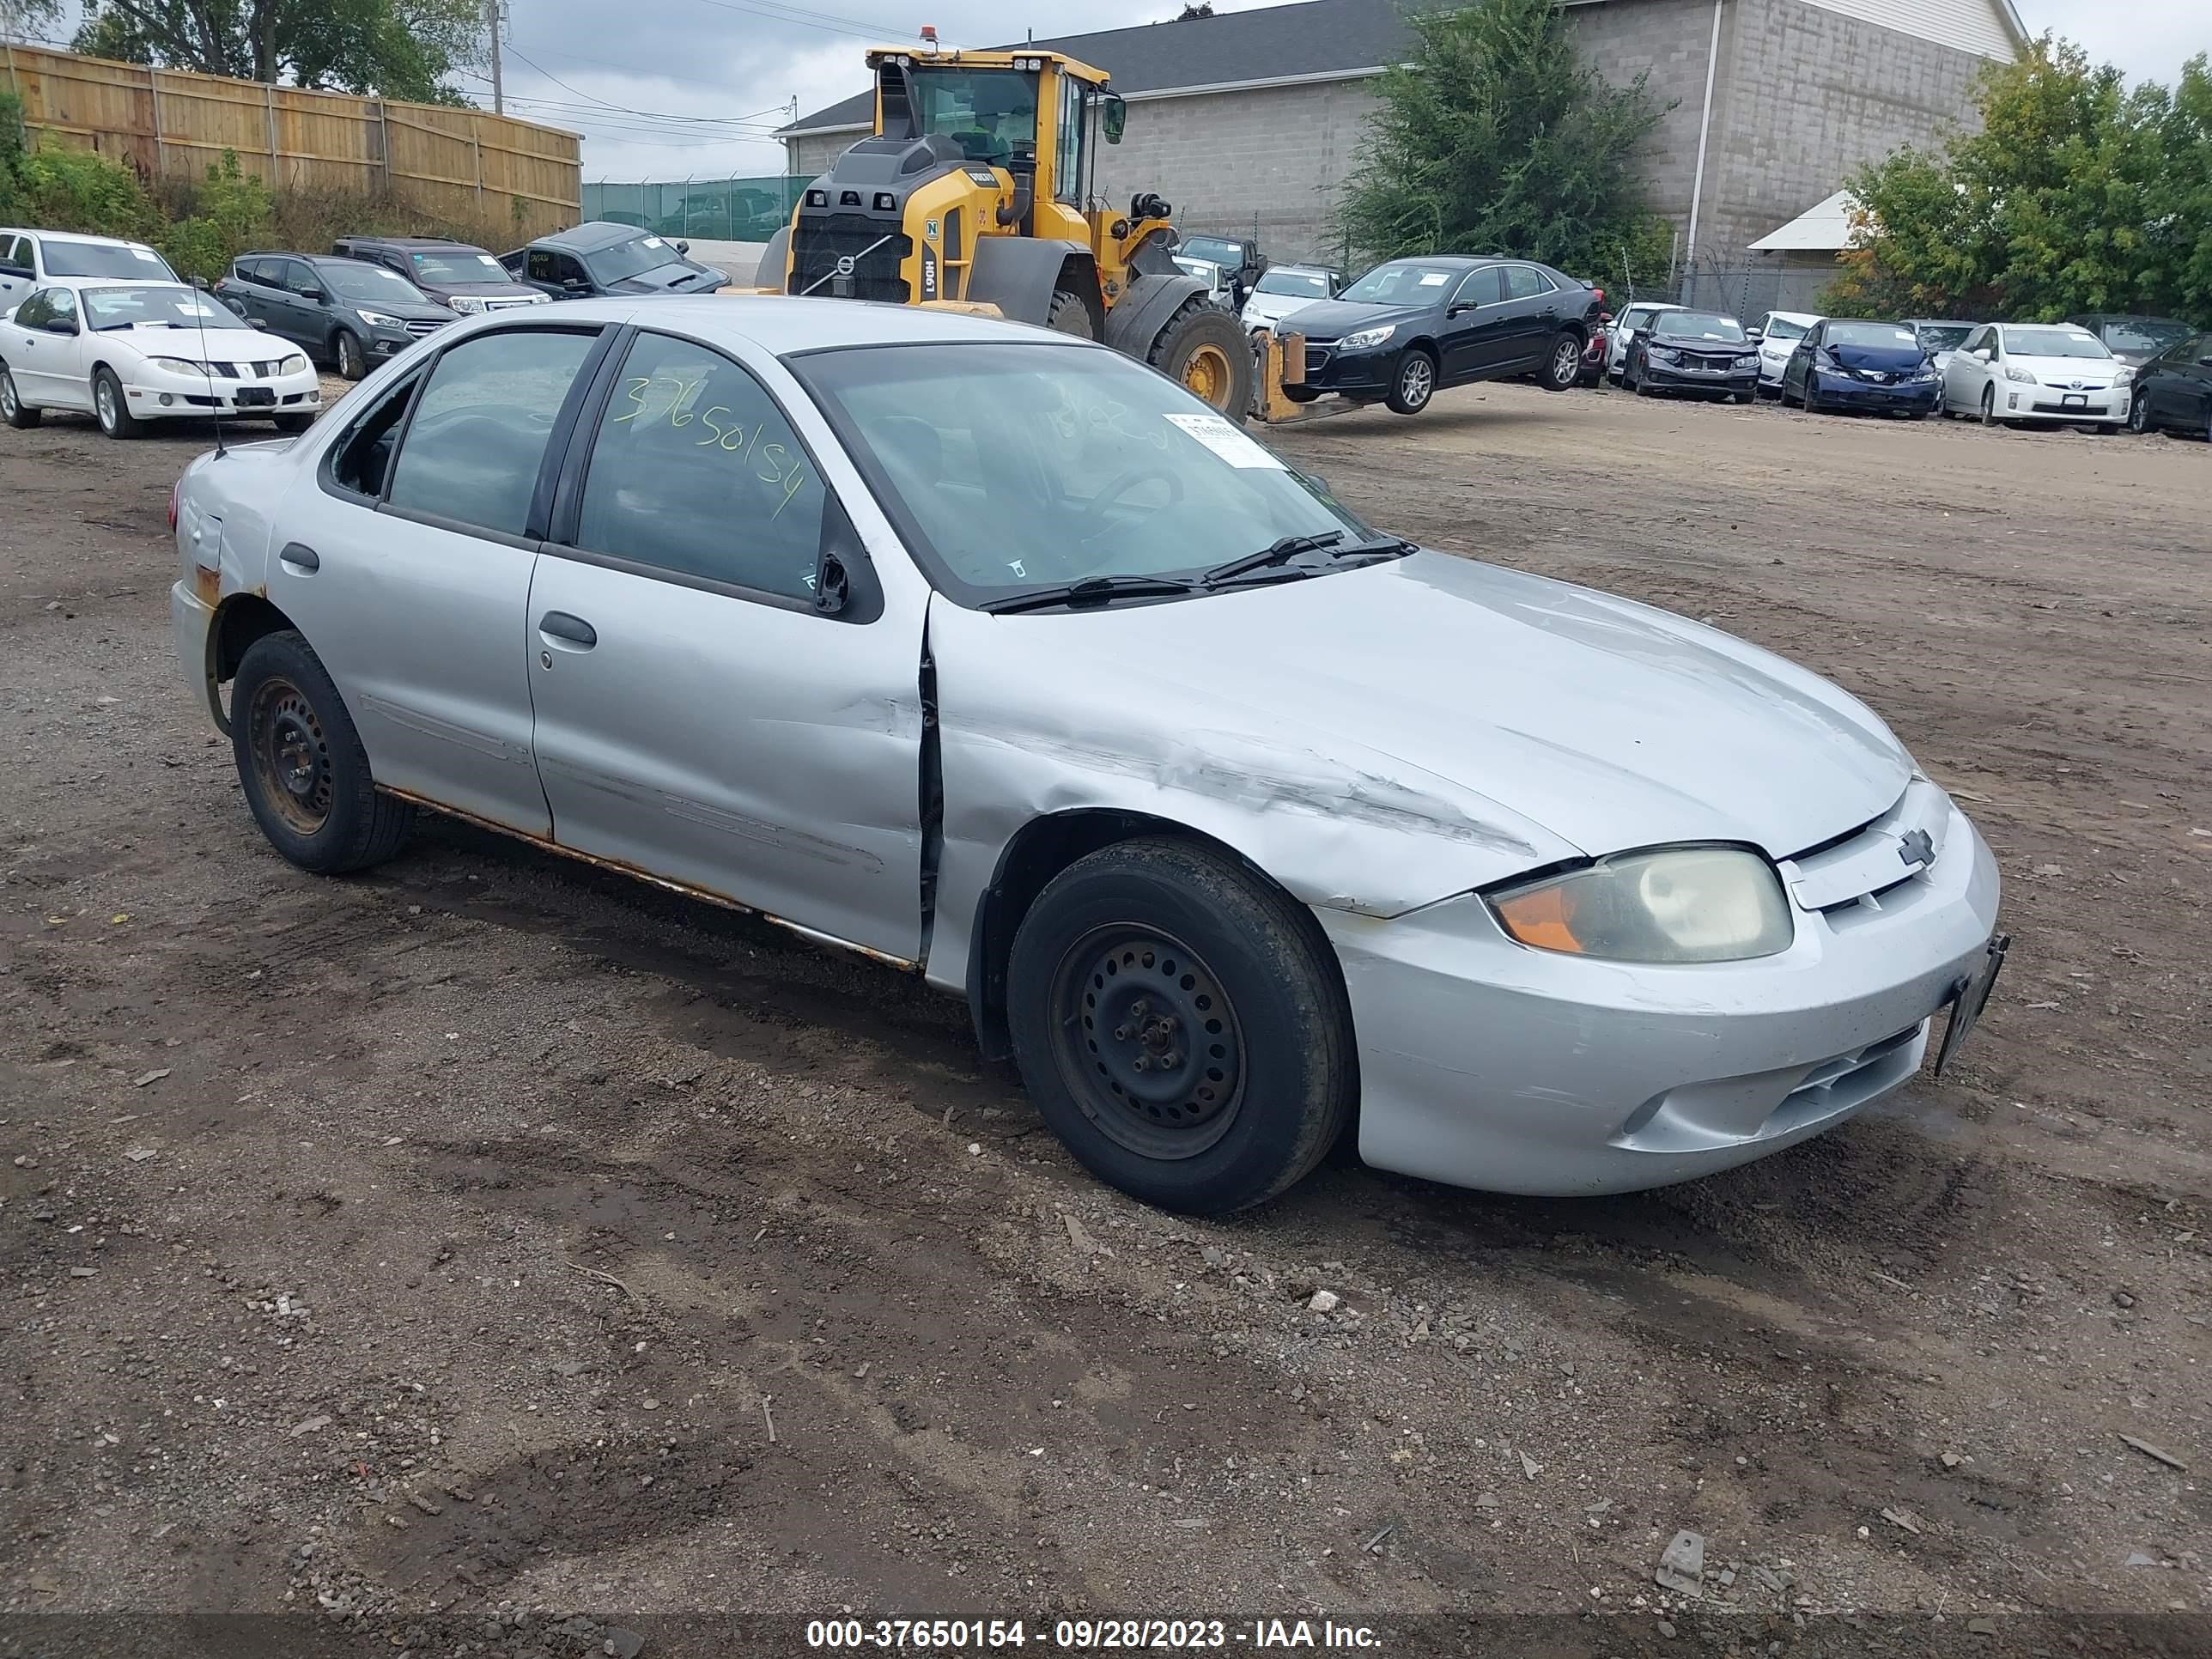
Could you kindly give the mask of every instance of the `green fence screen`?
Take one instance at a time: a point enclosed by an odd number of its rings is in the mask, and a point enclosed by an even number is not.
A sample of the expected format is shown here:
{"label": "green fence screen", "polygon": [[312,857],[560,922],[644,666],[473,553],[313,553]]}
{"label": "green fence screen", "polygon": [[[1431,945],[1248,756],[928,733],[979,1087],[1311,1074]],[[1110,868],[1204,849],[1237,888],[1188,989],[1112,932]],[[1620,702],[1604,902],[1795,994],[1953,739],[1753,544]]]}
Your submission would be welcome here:
{"label": "green fence screen", "polygon": [[582,187],[582,217],[632,224],[669,236],[743,241],[764,241],[787,222],[811,178],[781,175],[646,183],[585,183]]}

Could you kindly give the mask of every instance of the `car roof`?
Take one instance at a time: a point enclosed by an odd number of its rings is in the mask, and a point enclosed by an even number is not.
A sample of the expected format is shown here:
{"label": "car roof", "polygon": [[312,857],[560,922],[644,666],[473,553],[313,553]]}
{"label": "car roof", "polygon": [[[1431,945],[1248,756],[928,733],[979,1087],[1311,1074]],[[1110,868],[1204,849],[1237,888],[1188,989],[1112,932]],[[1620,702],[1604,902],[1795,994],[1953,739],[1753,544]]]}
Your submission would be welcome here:
{"label": "car roof", "polygon": [[336,239],[355,244],[405,248],[455,248],[473,249],[475,245],[463,243],[449,238],[370,235],[357,235]]}
{"label": "car roof", "polygon": [[[557,321],[659,323],[709,339],[718,337],[750,342],[777,356],[862,345],[923,343],[1047,343],[1083,345],[1075,337],[1036,326],[962,313],[910,306],[838,299],[774,295],[696,294],[637,299],[592,299],[565,301],[558,308]],[[509,325],[523,321],[509,312],[501,319]],[[542,313],[528,319],[540,327],[547,321]]]}
{"label": "car roof", "polygon": [[528,246],[535,247],[587,251],[638,239],[642,235],[658,235],[648,228],[609,221],[593,221],[538,238]]}
{"label": "car roof", "polygon": [[19,235],[71,241],[100,246],[138,249],[150,247],[149,244],[140,240],[50,228],[0,227],[0,234]]}
{"label": "car roof", "polygon": [[1776,309],[1764,313],[1768,317],[1778,318],[1794,322],[1815,323],[1827,319],[1823,314]]}
{"label": "car roof", "polygon": [[1913,318],[1905,319],[1905,325],[1916,327],[1924,325],[1950,327],[1972,327],[1978,325],[1966,319]]}

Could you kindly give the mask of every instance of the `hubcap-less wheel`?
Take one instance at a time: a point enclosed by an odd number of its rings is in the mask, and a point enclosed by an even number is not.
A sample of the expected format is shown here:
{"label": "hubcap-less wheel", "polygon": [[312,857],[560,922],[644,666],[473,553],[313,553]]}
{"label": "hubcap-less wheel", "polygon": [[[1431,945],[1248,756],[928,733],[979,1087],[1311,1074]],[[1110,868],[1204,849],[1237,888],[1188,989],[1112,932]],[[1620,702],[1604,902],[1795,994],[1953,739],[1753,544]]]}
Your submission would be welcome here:
{"label": "hubcap-less wheel", "polygon": [[1425,356],[1416,355],[1408,358],[1401,372],[1400,392],[1401,400],[1409,406],[1417,408],[1425,404],[1432,393],[1434,386],[1433,372]]}
{"label": "hubcap-less wheel", "polygon": [[1185,362],[1182,374],[1183,385],[1198,397],[1217,408],[1224,408],[1231,384],[1231,370],[1227,356],[1220,348],[1207,342],[1196,347]]}
{"label": "hubcap-less wheel", "polygon": [[103,431],[112,433],[117,428],[118,410],[112,383],[103,378],[96,383],[94,392],[96,415]]}
{"label": "hubcap-less wheel", "polygon": [[1994,386],[1987,386],[1984,390],[1981,407],[1981,417],[1984,424],[1993,426],[1996,424],[1996,392]]}
{"label": "hubcap-less wheel", "polygon": [[2132,400],[2128,423],[2130,433],[2139,435],[2146,434],[2148,430],[2148,405],[2146,400],[2138,395]]}
{"label": "hubcap-less wheel", "polygon": [[258,688],[247,717],[251,754],[266,798],[294,830],[305,836],[317,834],[327,818],[333,800],[329,748],[319,720],[304,694],[289,680],[272,676]]}
{"label": "hubcap-less wheel", "polygon": [[1152,927],[1130,923],[1096,930],[1074,942],[1061,959],[1053,986],[1052,1026],[1059,1069],[1085,1115],[1109,1139],[1139,1155],[1160,1160],[1193,1158],[1215,1146],[1230,1129],[1242,1100],[1243,1059],[1240,1029],[1228,998],[1205,963],[1173,938]]}
{"label": "hubcap-less wheel", "polygon": [[12,421],[17,416],[19,410],[16,391],[11,376],[0,373],[0,416]]}
{"label": "hubcap-less wheel", "polygon": [[1563,388],[1571,386],[1579,377],[1582,356],[1581,348],[1572,337],[1563,336],[1555,349],[1553,369],[1553,377],[1555,384]]}
{"label": "hubcap-less wheel", "polygon": [[338,368],[341,377],[349,380],[358,380],[365,375],[365,364],[360,343],[349,332],[342,332],[338,337]]}

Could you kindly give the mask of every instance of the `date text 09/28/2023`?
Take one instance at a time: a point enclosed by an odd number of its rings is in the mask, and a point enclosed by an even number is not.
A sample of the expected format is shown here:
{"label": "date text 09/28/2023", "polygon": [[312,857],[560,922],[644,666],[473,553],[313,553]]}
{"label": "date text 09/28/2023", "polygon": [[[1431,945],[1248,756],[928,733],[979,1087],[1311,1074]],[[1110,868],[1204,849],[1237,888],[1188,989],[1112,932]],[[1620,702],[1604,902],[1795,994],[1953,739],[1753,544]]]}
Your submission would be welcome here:
{"label": "date text 09/28/2023", "polygon": [[808,1622],[806,1643],[812,1649],[957,1652],[1024,1648],[1032,1642],[1052,1651],[1156,1650],[1232,1648],[1377,1650],[1382,1646],[1378,1633],[1367,1626],[1299,1619],[1209,1620],[1127,1619],[1064,1619],[1033,1626],[1024,1619],[950,1620],[843,1618]]}

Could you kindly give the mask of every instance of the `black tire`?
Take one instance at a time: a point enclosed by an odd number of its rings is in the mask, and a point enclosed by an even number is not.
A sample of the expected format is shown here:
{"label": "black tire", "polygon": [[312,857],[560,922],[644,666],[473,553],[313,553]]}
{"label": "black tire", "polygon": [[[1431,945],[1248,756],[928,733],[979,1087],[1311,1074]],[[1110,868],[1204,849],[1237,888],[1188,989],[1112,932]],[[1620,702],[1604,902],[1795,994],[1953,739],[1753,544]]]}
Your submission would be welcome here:
{"label": "black tire", "polygon": [[1300,404],[1307,404],[1314,401],[1324,394],[1320,388],[1298,384],[1284,386],[1281,389],[1285,397],[1291,402]]}
{"label": "black tire", "polygon": [[1248,337],[1237,319],[1201,295],[1194,295],[1176,311],[1154,340],[1146,357],[1149,365],[1184,386],[1226,417],[1241,422],[1251,407],[1255,389],[1255,357]]}
{"label": "black tire", "polygon": [[0,416],[9,427],[26,430],[41,424],[44,410],[24,404],[5,365],[0,363]]}
{"label": "black tire", "polygon": [[291,412],[279,414],[273,417],[275,426],[280,433],[293,434],[307,432],[313,423],[316,417],[312,412]]}
{"label": "black tire", "polygon": [[1805,414],[1813,415],[1823,412],[1813,375],[1808,372],[1805,380],[1802,399],[1802,406]]}
{"label": "black tire", "polygon": [[1048,307],[1047,325],[1054,331],[1084,339],[1096,339],[1089,310],[1078,295],[1067,290],[1055,290]]}
{"label": "black tire", "polygon": [[2000,426],[1996,410],[1996,392],[1994,384],[1985,386],[1981,404],[1980,419],[1984,426],[1994,428]]}
{"label": "black tire", "polygon": [[2131,398],[2130,410],[2126,426],[2130,434],[2138,436],[2146,435],[2150,429],[2148,401],[2138,392]]}
{"label": "black tire", "polygon": [[334,683],[301,635],[288,629],[263,636],[248,647],[234,681],[230,720],[234,757],[243,793],[256,821],[276,850],[298,866],[321,874],[343,874],[383,862],[398,848],[412,820],[412,806],[375,791],[366,752]]}
{"label": "black tire", "polygon": [[337,372],[342,378],[350,382],[357,382],[367,376],[368,367],[365,349],[360,339],[350,329],[340,327],[332,337],[332,357]]}
{"label": "black tire", "polygon": [[1157,838],[1115,844],[1079,860],[1049,883],[1020,923],[1009,963],[1009,1022],[1018,1065],[1042,1116],[1074,1156],[1099,1179],[1151,1205],[1188,1213],[1224,1213],[1267,1201],[1296,1183],[1327,1154],[1346,1124],[1358,1089],[1351,1020],[1326,943],[1299,906],[1227,856],[1188,842]]}
{"label": "black tire", "polygon": [[1431,402],[1437,387],[1437,368],[1436,359],[1425,349],[1415,349],[1401,354],[1386,402],[1390,410],[1403,415],[1419,414]]}
{"label": "black tire", "polygon": [[127,440],[139,435],[143,424],[131,413],[123,388],[113,372],[103,365],[94,369],[91,386],[95,420],[101,431],[111,439]]}
{"label": "black tire", "polygon": [[1584,340],[1572,330],[1563,330],[1554,339],[1544,369],[1538,376],[1539,384],[1547,391],[1562,392],[1575,388],[1581,377]]}

